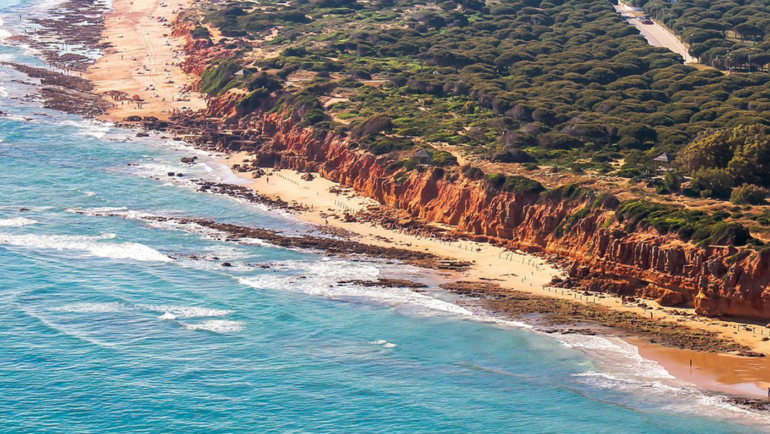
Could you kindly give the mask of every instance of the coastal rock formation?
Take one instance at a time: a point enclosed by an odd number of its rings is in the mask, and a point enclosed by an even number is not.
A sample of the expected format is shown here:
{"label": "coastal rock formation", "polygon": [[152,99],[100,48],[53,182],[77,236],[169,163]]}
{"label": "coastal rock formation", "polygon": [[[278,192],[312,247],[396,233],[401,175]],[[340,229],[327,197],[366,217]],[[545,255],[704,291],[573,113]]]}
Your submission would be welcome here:
{"label": "coastal rock formation", "polygon": [[[742,251],[734,247],[717,246],[701,247],[684,242],[674,235],[662,235],[653,230],[625,232],[614,216],[617,203],[595,203],[600,194],[575,195],[513,193],[489,189],[484,183],[455,174],[446,176],[441,168],[413,171],[407,176],[395,176],[399,169],[390,168],[390,159],[351,149],[349,138],[299,127],[290,115],[267,112],[278,97],[274,95],[245,110],[240,103],[244,94],[228,92],[211,100],[203,113],[178,119],[179,131],[194,131],[196,144],[224,151],[247,151],[254,154],[255,162],[250,169],[271,167],[318,173],[396,210],[407,218],[414,218],[455,226],[459,232],[479,240],[529,252],[559,257],[568,266],[569,278],[561,284],[624,295],[651,298],[666,306],[691,305],[699,314],[711,316],[729,315],[748,318],[770,319],[770,250]],[[174,25],[174,35],[187,37],[184,71],[199,76],[211,61],[231,54],[223,44],[192,37],[193,23],[180,18]],[[222,124],[229,131],[221,132]]]}
{"label": "coastal rock formation", "polygon": [[[461,177],[445,176],[437,170],[415,171],[397,181],[394,175],[397,169],[389,169],[386,158],[350,149],[349,139],[298,127],[290,118],[277,113],[268,114],[260,113],[241,120],[244,138],[259,144],[253,148],[257,165],[320,173],[323,177],[352,188],[411,217],[455,226],[457,230],[505,246],[535,253],[553,254],[571,260],[570,278],[584,288],[652,298],[666,306],[693,305],[698,313],[711,316],[730,315],[751,318],[770,319],[770,250],[738,255],[738,248],[714,246],[703,248],[684,242],[672,235],[660,235],[653,230],[627,233],[616,223],[613,204],[595,205],[596,196],[571,198],[550,194],[539,195],[511,193],[488,189],[480,182]],[[221,150],[231,149],[237,140],[218,142]],[[572,221],[568,231],[557,230],[564,221]],[[574,219],[577,210],[586,210]]]}

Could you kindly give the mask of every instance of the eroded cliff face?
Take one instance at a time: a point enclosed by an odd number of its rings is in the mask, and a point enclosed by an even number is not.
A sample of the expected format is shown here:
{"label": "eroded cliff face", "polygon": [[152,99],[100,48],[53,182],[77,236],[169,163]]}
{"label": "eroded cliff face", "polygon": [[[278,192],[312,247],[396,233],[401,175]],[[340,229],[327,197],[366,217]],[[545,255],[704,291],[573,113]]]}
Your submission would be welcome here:
{"label": "eroded cliff face", "polygon": [[[397,176],[400,169],[388,169],[388,159],[352,149],[348,139],[299,127],[291,118],[282,114],[264,112],[278,99],[274,95],[253,113],[244,112],[238,103],[244,94],[229,92],[211,100],[203,117],[217,117],[229,128],[240,131],[237,138],[246,139],[246,145],[238,144],[238,149],[252,150],[261,166],[318,172],[324,177],[347,186],[411,217],[454,226],[460,232],[498,244],[531,252],[555,256],[569,263],[570,281],[588,289],[652,298],[667,306],[690,305],[700,314],[709,316],[730,315],[749,318],[770,319],[770,250],[741,254],[735,247],[716,247],[700,248],[670,235],[661,235],[653,231],[624,232],[615,220],[613,205],[594,206],[592,198],[574,199],[544,195],[518,194],[490,190],[481,182],[455,175],[449,176],[432,169]],[[212,60],[233,55],[223,45],[190,37],[194,24],[180,20],[174,23],[174,35],[186,37],[184,71],[199,76]],[[227,148],[240,141],[229,135],[220,145]],[[575,219],[577,210],[584,211]]]}
{"label": "eroded cliff face", "polygon": [[192,35],[192,31],[198,25],[178,16],[173,23],[172,36],[186,39],[182,50],[186,53],[185,59],[181,66],[184,72],[196,76],[200,76],[209,64],[216,59],[232,57],[234,51],[226,48],[223,44],[214,44],[209,39],[195,38]]}
{"label": "eroded cliff face", "polygon": [[[255,155],[261,166],[318,172],[324,177],[350,187],[363,194],[413,217],[454,226],[461,232],[514,248],[557,256],[572,261],[568,274],[586,288],[655,299],[666,306],[691,305],[702,315],[726,315],[770,319],[770,251],[752,252],[739,260],[735,260],[738,249],[731,247],[698,248],[673,236],[663,236],[653,232],[625,233],[615,221],[613,206],[591,206],[592,199],[566,199],[545,195],[517,194],[489,190],[482,182],[470,180],[462,176],[448,176],[435,170],[414,171],[406,176],[397,176],[399,169],[389,169],[387,159],[352,149],[348,139],[297,127],[290,117],[274,113],[254,115],[246,124],[248,133],[259,141]],[[571,218],[580,209],[582,218]],[[566,230],[563,222],[570,222]]]}

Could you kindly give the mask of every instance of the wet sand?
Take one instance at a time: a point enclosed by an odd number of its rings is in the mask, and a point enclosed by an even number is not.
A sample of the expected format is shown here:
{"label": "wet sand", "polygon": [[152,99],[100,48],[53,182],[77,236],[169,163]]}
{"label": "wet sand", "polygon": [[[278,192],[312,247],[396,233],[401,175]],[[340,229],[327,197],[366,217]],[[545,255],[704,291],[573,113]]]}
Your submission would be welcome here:
{"label": "wet sand", "polygon": [[687,350],[683,350],[647,343],[634,339],[627,339],[628,342],[638,346],[641,357],[658,362],[672,375],[681,380],[689,382],[703,389],[736,395],[757,398],[767,398],[770,385],[770,358],[750,358],[724,354],[718,354]]}

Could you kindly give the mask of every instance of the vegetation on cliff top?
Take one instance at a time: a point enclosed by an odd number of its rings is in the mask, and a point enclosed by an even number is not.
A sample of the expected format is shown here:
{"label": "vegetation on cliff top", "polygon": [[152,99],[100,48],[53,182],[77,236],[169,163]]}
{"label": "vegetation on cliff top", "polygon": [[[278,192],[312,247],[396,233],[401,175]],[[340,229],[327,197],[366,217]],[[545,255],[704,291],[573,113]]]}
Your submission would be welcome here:
{"label": "vegetation on cliff top", "polygon": [[[740,224],[707,214],[649,202],[625,202],[570,186],[546,191],[540,182],[506,173],[504,164],[563,166],[577,172],[587,169],[629,177],[644,178],[661,193],[681,191],[684,178],[675,172],[655,180],[652,158],[664,151],[680,153],[677,169],[693,178],[683,191],[687,194],[734,199],[735,203],[756,203],[768,180],[762,138],[770,124],[770,101],[767,73],[725,75],[715,70],[701,70],[681,64],[682,58],[664,49],[652,47],[603,0],[506,0],[486,3],[478,0],[427,2],[416,0],[294,0],[284,3],[262,0],[206,5],[203,22],[226,37],[216,42],[231,54],[206,68],[199,88],[211,95],[221,95],[236,87],[245,90],[238,105],[239,113],[267,108],[294,117],[301,125],[351,136],[353,145],[377,155],[393,154],[390,168],[401,171],[395,179],[404,181],[405,171],[425,169],[414,156],[417,149],[430,150],[429,164],[438,168],[457,164],[456,154],[488,161],[495,166],[485,174],[479,167],[465,166],[460,170],[466,177],[484,182],[489,189],[553,198],[596,200],[590,205],[618,209],[618,221],[629,227],[649,227],[703,244],[744,244],[752,238]],[[196,37],[211,38],[216,33],[197,29]],[[613,162],[625,163],[618,171]]]}
{"label": "vegetation on cliff top", "polygon": [[[355,130],[376,116],[390,118],[388,129],[366,137],[365,146],[379,154],[406,149],[414,143],[451,144],[466,153],[505,162],[535,162],[566,165],[583,158],[590,166],[604,171],[611,170],[606,162],[642,152],[651,157],[664,150],[677,151],[706,129],[770,123],[766,73],[725,75],[715,70],[701,71],[681,64],[682,58],[664,49],[652,47],[603,0],[508,0],[486,3],[476,0],[425,2],[410,0],[383,0],[361,3],[351,0],[317,0],[280,3],[264,0],[211,6],[204,20],[225,34],[246,40],[265,39],[262,50],[272,50],[269,56],[251,56],[245,47],[232,60],[244,68],[244,77],[230,77],[239,87],[250,81],[248,77],[262,69],[281,82],[287,93],[303,93],[322,102],[316,109],[296,112],[305,123],[344,132]],[[233,85],[221,82],[222,74],[210,73],[213,83],[204,89],[219,93]],[[633,176],[635,164],[644,165],[645,158],[626,158],[625,173]],[[296,73],[307,74],[301,79],[294,79]],[[325,105],[332,96],[339,100]]]}

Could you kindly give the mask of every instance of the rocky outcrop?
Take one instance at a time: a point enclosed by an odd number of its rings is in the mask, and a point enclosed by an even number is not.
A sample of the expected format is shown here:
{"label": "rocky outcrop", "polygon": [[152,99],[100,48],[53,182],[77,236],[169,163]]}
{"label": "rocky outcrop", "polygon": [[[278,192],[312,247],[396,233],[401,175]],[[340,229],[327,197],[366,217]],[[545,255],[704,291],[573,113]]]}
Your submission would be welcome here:
{"label": "rocky outcrop", "polygon": [[[712,316],[725,315],[770,319],[770,251],[752,252],[735,261],[738,248],[730,247],[700,248],[669,235],[661,235],[652,231],[625,233],[615,221],[613,205],[595,205],[593,197],[567,198],[552,194],[533,195],[502,192],[488,189],[482,182],[474,181],[457,174],[448,175],[438,168],[415,171],[406,176],[396,176],[401,169],[390,169],[386,158],[351,149],[348,139],[306,128],[298,128],[290,117],[274,113],[254,115],[239,123],[258,144],[254,152],[258,165],[319,173],[324,177],[344,185],[412,217],[455,226],[458,231],[509,247],[566,258],[571,261],[570,276],[584,288],[652,298],[667,306],[693,305],[700,314]],[[568,230],[563,230],[563,222],[570,222]]]}

